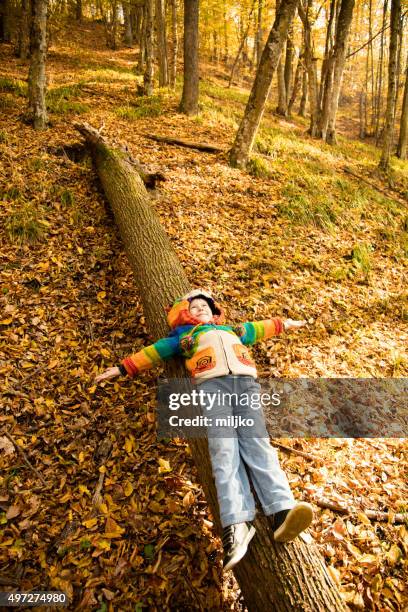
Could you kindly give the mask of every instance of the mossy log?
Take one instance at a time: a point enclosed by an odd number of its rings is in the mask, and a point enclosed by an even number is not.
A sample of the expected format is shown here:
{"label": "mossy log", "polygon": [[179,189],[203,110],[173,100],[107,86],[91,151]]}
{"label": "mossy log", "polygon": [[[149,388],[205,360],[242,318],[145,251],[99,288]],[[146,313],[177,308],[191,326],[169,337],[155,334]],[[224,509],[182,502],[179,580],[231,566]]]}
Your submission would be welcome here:
{"label": "mossy log", "polygon": [[[192,289],[171,243],[150,203],[148,194],[142,181],[122,151],[114,148],[94,129],[84,124],[76,124],[77,128],[85,138],[90,149],[101,183],[111,207],[125,247],[142,303],[147,323],[155,339],[166,336],[169,332],[164,308],[177,297]],[[244,559],[233,569],[242,592],[247,608],[251,611],[310,611],[317,612],[340,611],[346,609],[338,590],[325,566],[317,547],[313,544],[307,545],[299,538],[291,544],[275,544],[273,540],[273,527],[270,520],[259,512],[254,523],[257,532]],[[203,488],[218,530],[220,530],[218,507],[206,439],[193,439],[188,442],[197,468],[199,482]],[[186,374],[181,363],[173,364],[171,375],[183,378]]]}

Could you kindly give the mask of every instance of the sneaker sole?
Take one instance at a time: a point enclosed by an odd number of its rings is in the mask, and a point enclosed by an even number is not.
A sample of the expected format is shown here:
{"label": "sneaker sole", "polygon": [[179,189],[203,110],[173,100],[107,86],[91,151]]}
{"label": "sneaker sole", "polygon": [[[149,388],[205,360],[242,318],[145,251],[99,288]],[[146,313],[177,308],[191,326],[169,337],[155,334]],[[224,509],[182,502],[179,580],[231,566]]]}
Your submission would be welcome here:
{"label": "sneaker sole", "polygon": [[249,544],[256,532],[255,528],[252,525],[245,539],[236,555],[228,562],[226,566],[223,567],[223,571],[229,570],[237,564],[245,555]]}
{"label": "sneaker sole", "polygon": [[313,517],[313,513],[312,506],[306,502],[299,502],[288,514],[284,522],[274,533],[274,540],[277,542],[288,542],[294,539],[311,524]]}

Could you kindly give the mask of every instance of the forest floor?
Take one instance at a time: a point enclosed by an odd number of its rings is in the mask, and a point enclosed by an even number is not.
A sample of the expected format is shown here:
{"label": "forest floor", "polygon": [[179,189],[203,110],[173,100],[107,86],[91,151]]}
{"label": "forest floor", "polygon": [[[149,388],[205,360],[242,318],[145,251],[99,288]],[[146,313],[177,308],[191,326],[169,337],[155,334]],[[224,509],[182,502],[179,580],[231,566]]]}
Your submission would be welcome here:
{"label": "forest floor", "polygon": [[[240,610],[243,606],[231,572],[221,573],[221,548],[186,444],[179,440],[157,442],[155,428],[155,370],[135,379],[94,386],[93,376],[151,340],[121,242],[92,166],[72,123],[86,120],[151,166],[162,169],[167,178],[151,199],[193,286],[209,287],[225,306],[231,321],[254,320],[277,316],[308,320],[307,328],[263,343],[253,350],[262,377],[407,377],[408,301],[406,269],[408,252],[408,163],[393,159],[392,186],[375,173],[380,151],[341,132],[338,146],[331,147],[306,135],[306,119],[283,120],[267,108],[249,173],[230,168],[225,154],[214,155],[153,142],[146,134],[169,135],[231,146],[249,91],[235,87],[228,90],[214,67],[202,71],[200,115],[190,118],[176,113],[180,91],[157,90],[151,98],[136,98],[135,49],[106,50],[101,26],[86,24],[77,30],[58,34],[58,43],[51,47],[48,60],[50,128],[38,134],[20,120],[25,107],[27,63],[13,57],[10,46],[0,46],[1,260],[1,344],[2,410],[0,414],[0,585],[65,591],[72,597],[71,610]],[[317,506],[309,535],[318,546],[345,599],[353,609],[406,610],[408,524],[393,524],[393,514],[408,510],[406,440],[386,437],[367,439],[325,438],[287,438],[278,442],[310,454],[309,458],[280,450],[280,458],[296,497],[314,502],[325,499],[356,510],[349,516]],[[389,521],[376,522],[366,517],[365,509],[389,512]],[[347,109],[342,108],[339,123],[347,131]],[[379,436],[391,435],[389,422],[377,430]],[[101,499],[95,504],[95,490],[102,479]]]}

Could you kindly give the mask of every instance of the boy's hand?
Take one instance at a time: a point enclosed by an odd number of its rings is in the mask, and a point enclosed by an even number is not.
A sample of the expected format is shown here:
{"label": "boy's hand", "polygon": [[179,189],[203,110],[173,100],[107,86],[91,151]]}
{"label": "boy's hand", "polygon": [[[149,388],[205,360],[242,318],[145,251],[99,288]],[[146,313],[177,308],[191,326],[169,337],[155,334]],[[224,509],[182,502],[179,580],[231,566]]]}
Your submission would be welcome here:
{"label": "boy's hand", "polygon": [[306,325],[306,321],[304,320],[298,321],[290,319],[287,319],[283,321],[284,330],[286,331],[290,329],[297,329]]}
{"label": "boy's hand", "polygon": [[97,383],[101,382],[101,381],[109,379],[114,377],[120,375],[120,371],[118,367],[111,367],[106,370],[106,371],[99,375],[95,377],[94,382]]}

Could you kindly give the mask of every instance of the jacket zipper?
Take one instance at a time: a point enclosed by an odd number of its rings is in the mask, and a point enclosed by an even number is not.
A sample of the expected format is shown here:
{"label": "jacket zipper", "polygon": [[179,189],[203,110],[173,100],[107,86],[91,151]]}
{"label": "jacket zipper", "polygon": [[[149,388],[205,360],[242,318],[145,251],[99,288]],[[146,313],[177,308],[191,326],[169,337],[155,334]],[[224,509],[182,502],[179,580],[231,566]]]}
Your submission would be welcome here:
{"label": "jacket zipper", "polygon": [[232,375],[232,371],[229,364],[226,352],[224,346],[223,342],[222,342],[221,338],[218,334],[218,330],[214,330],[216,331],[219,342],[222,348],[222,350],[224,354],[226,364],[228,367],[228,374]]}

